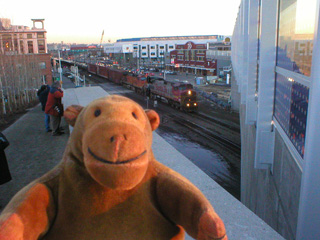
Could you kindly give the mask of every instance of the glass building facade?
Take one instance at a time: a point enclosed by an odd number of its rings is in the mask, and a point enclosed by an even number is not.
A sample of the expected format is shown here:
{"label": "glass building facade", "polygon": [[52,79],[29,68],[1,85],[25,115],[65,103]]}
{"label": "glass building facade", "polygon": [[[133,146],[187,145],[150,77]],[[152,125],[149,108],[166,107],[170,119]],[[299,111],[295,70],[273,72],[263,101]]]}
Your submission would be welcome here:
{"label": "glass building facade", "polygon": [[[306,128],[308,105],[309,90],[308,81],[310,81],[313,46],[314,35],[315,11],[306,11],[306,8],[311,9],[316,9],[316,0],[280,0],[279,9],[278,38],[277,50],[275,95],[274,116],[279,123],[302,158],[304,155],[304,148],[306,132]],[[286,76],[285,71],[281,71],[283,69],[291,72]]]}

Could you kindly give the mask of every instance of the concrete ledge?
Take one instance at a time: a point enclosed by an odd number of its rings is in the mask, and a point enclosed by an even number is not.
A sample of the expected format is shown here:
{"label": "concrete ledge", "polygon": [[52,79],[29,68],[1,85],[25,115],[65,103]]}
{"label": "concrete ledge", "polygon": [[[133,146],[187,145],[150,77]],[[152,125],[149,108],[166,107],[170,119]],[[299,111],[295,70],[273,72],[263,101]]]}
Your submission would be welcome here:
{"label": "concrete ledge", "polygon": [[[157,160],[181,174],[187,178],[203,192],[224,222],[227,230],[228,238],[231,240],[247,239],[268,240],[273,239],[271,240],[283,239],[279,234],[242,204],[196,166],[156,133],[154,131],[153,136],[153,148],[154,154]],[[108,95],[101,87],[87,87],[85,88],[66,89],[63,100],[65,107],[74,104],[78,104],[85,106],[93,100]],[[192,239],[190,236],[186,236],[187,240]]]}
{"label": "concrete ledge", "polygon": [[92,101],[98,98],[100,98],[109,95],[109,93],[108,93],[100,87],[96,86],[92,87],[84,87],[74,88],[64,89],[64,95],[63,100],[64,106],[65,108],[73,104],[77,104],[80,105],[85,106]]}

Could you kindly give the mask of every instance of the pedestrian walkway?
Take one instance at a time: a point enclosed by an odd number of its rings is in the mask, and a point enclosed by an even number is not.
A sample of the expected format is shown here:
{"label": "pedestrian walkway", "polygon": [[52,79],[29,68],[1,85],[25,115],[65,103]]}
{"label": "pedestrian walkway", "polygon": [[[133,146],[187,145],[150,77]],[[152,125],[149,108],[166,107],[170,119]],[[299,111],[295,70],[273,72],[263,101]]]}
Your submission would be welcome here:
{"label": "pedestrian walkway", "polygon": [[[13,180],[6,184],[0,186],[0,205],[5,206],[15,193],[33,180],[41,176],[55,166],[62,158],[63,153],[69,137],[69,128],[63,119],[62,125],[65,129],[66,134],[54,137],[49,133],[45,133],[44,120],[44,114],[41,110],[40,104],[26,114],[3,132],[7,137],[10,142],[10,146],[6,150],[7,157]],[[166,165],[188,178],[192,182],[203,192],[212,204],[216,211],[223,220],[226,226],[228,237],[235,240],[242,239],[272,240],[284,239],[243,205],[180,153],[156,133],[154,132],[153,149],[156,159]],[[87,87],[85,88],[72,88],[64,89],[64,96],[63,100],[65,107],[74,104],[86,105],[94,99],[109,94],[99,87]],[[69,79],[64,78],[63,88],[73,86]],[[187,240],[192,238],[186,236]]]}

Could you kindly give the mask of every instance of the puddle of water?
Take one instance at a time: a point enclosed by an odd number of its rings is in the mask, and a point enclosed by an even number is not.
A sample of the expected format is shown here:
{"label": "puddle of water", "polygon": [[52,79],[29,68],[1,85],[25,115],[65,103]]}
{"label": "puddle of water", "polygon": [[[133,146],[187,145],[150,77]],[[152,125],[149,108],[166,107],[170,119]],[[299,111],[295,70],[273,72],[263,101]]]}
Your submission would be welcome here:
{"label": "puddle of water", "polygon": [[239,199],[240,195],[240,177],[236,170],[232,167],[228,163],[220,154],[215,152],[204,144],[195,142],[185,137],[169,128],[160,127],[156,130],[158,134],[196,165],[210,177],[214,180],[231,194],[235,197]]}

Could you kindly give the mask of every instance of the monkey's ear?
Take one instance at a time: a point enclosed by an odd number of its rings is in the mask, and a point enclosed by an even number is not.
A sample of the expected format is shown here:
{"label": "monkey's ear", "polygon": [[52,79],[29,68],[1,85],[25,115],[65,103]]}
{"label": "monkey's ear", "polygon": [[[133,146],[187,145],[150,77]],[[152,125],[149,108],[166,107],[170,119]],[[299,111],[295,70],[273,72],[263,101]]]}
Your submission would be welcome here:
{"label": "monkey's ear", "polygon": [[160,118],[158,114],[153,110],[146,109],[145,112],[149,120],[152,130],[153,131],[157,129],[160,123]]}

